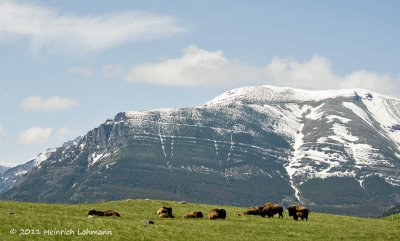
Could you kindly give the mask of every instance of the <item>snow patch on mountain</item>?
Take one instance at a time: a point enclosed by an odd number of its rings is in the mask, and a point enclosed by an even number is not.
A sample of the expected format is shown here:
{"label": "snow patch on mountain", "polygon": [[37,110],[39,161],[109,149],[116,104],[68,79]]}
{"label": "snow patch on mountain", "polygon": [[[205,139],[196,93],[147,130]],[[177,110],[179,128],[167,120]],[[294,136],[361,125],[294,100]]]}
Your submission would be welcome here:
{"label": "snow patch on mountain", "polygon": [[14,174],[16,176],[20,176],[25,174],[29,171],[20,171]]}
{"label": "snow patch on mountain", "polygon": [[50,148],[48,149],[44,152],[40,153],[34,158],[33,159],[35,162],[35,166],[39,166],[41,163],[49,158],[51,154],[55,152],[57,148]]}
{"label": "snow patch on mountain", "polygon": [[378,153],[378,150],[370,145],[361,143],[357,144],[353,143],[349,143],[348,145],[355,160],[356,167],[361,169],[363,167],[396,167],[388,161],[383,158],[385,157]]}
{"label": "snow patch on mountain", "polygon": [[317,107],[313,108],[311,106],[309,107],[310,113],[305,116],[307,118],[313,120],[317,120],[321,118],[323,115],[325,113],[320,110],[325,104],[323,103]]}
{"label": "snow patch on mountain", "polygon": [[394,127],[399,126],[400,122],[400,101],[396,101],[392,99],[387,99],[376,97],[371,100],[363,100],[364,105],[366,106],[369,111],[371,115],[380,125],[384,129],[386,133],[397,145],[400,151],[400,131]]}
{"label": "snow patch on mountain", "polygon": [[400,105],[399,101],[394,101],[389,99],[375,98],[373,100],[367,101],[369,100],[364,100],[363,102],[375,120],[384,126],[389,127],[400,123]]}
{"label": "snow patch on mountain", "polygon": [[368,113],[367,113],[362,109],[358,106],[353,103],[349,102],[345,102],[341,104],[343,105],[343,106],[353,111],[353,113],[357,115],[359,117],[366,123],[372,127],[373,127],[373,123],[371,119],[369,117]]}
{"label": "snow patch on mountain", "polygon": [[330,139],[337,141],[341,143],[352,142],[354,142],[358,140],[358,137],[354,136],[347,130],[346,126],[338,124],[339,123],[334,123],[332,127],[332,129],[335,135],[333,136],[329,136]]}
{"label": "snow patch on mountain", "polygon": [[190,172],[195,172],[204,174],[215,173],[213,174],[219,173],[218,171],[208,167],[202,166],[190,165],[184,166],[186,165],[182,165],[181,167],[180,165],[180,169],[189,171]]}
{"label": "snow patch on mountain", "polygon": [[96,152],[92,153],[89,157],[88,162],[88,167],[92,166],[93,165],[98,162],[98,161],[111,155],[112,154],[111,152],[105,153],[97,153]]}
{"label": "snow patch on mountain", "polygon": [[351,120],[347,118],[341,116],[335,115],[330,115],[325,117],[329,120],[326,122],[330,123],[334,121],[335,120],[337,120],[345,124],[348,124]]}
{"label": "snow patch on mountain", "polygon": [[298,188],[299,183],[295,183],[294,179],[294,175],[296,175],[299,167],[301,166],[300,160],[303,154],[303,152],[301,148],[304,142],[303,141],[304,135],[303,133],[304,123],[300,123],[304,113],[309,110],[308,106],[301,108],[297,105],[290,105],[286,106],[293,111],[294,116],[298,124],[294,126],[298,126],[297,130],[293,133],[291,133],[293,142],[293,153],[291,157],[289,157],[289,163],[285,164],[284,166],[288,174],[290,179],[289,181],[291,185],[295,192],[295,196],[301,203],[300,194],[299,196],[300,191]]}

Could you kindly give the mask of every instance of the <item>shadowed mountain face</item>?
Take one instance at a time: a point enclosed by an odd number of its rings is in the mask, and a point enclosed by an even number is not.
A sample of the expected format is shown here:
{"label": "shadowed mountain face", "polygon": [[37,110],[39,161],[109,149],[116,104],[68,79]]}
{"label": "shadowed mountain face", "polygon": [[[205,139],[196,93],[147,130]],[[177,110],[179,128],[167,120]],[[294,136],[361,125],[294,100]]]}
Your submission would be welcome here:
{"label": "shadowed mountain face", "polygon": [[400,199],[400,127],[400,101],[364,90],[326,91],[316,92],[267,86],[242,88],[230,91],[199,107],[189,108],[120,113],[97,128],[90,131],[84,137],[74,144],[56,149],[49,157],[20,178],[2,197],[17,200],[62,203],[92,202],[128,198],[152,198],[182,200],[208,203],[250,206],[259,205],[266,201],[278,202],[286,206],[296,202],[303,202],[315,211],[366,216],[377,216],[394,205]]}

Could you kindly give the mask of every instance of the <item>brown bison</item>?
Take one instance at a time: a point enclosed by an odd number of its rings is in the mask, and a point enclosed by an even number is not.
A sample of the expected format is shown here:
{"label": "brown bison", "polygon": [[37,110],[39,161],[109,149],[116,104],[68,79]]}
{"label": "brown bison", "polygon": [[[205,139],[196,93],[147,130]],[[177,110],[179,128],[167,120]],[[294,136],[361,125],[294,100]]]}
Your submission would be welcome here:
{"label": "brown bison", "polygon": [[160,213],[159,216],[161,218],[173,218],[173,215],[172,217],[166,213]]}
{"label": "brown bison", "polygon": [[157,211],[157,215],[158,214],[160,218],[174,218],[173,214],[172,213],[172,208],[163,206],[164,207],[162,207]]}
{"label": "brown bison", "polygon": [[212,209],[209,213],[208,215],[209,219],[225,219],[227,215],[226,216],[226,212],[225,209]]}
{"label": "brown bison", "polygon": [[113,216],[120,217],[120,214],[117,212],[112,210],[102,211],[98,211],[94,209],[93,209],[88,212],[88,215],[97,216]]}
{"label": "brown bison", "polygon": [[288,210],[289,216],[293,216],[293,219],[297,221],[299,217],[300,217],[303,222],[304,218],[307,222],[308,220],[309,209],[308,209],[301,205],[293,205],[287,208]]}
{"label": "brown bison", "polygon": [[184,215],[184,218],[203,218],[203,213],[200,211],[194,211],[189,213],[188,213]]}
{"label": "brown bison", "polygon": [[261,213],[263,209],[263,207],[256,206],[254,207],[248,208],[244,213],[244,214],[249,215],[261,215]]}
{"label": "brown bison", "polygon": [[283,218],[283,208],[281,205],[274,203],[273,203],[268,202],[263,205],[262,210],[260,213],[260,214],[262,217],[269,216],[267,217],[272,217],[276,214],[278,213],[279,214],[279,218]]}

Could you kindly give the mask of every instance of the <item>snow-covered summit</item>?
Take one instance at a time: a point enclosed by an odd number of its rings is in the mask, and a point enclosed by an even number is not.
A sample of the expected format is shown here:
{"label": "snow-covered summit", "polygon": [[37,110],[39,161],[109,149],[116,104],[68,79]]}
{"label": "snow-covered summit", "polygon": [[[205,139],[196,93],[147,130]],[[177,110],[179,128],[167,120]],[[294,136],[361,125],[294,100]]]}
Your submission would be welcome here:
{"label": "snow-covered summit", "polygon": [[316,101],[320,101],[326,99],[341,97],[353,97],[363,99],[368,99],[377,98],[391,100],[400,102],[400,100],[371,91],[363,89],[353,89],[331,90],[306,90],[287,87],[279,87],[268,85],[263,86],[245,87],[230,90],[218,96],[205,104],[205,106],[222,105],[233,103],[266,103],[277,102],[282,103],[295,102]]}
{"label": "snow-covered summit", "polygon": [[315,178],[326,178],[336,176],[355,178],[363,188],[363,182],[368,176],[375,175],[383,177],[387,183],[400,186],[400,180],[392,171],[397,169],[399,165],[398,160],[400,156],[400,100],[368,90],[362,89],[322,90],[316,91],[266,85],[265,86],[247,87],[235,89],[226,92],[206,103],[203,107],[210,108],[236,108],[233,106],[245,106],[265,115],[257,121],[261,123],[268,122],[265,126],[270,127],[279,135],[287,136],[292,146],[291,154],[285,167],[295,190],[308,180]]}

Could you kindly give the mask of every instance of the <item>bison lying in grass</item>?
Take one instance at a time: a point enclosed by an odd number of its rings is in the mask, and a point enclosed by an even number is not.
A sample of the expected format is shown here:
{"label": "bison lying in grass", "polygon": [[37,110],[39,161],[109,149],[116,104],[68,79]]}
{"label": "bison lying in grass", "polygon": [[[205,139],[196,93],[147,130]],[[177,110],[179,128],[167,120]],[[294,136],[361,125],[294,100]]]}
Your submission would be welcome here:
{"label": "bison lying in grass", "polygon": [[173,214],[172,213],[172,208],[163,206],[164,207],[162,207],[157,211],[157,215],[158,214],[160,218],[174,218]]}
{"label": "bison lying in grass", "polygon": [[226,214],[226,210],[224,209],[212,209],[208,215],[209,219],[225,219],[227,215]]}
{"label": "bison lying in grass", "polygon": [[308,209],[301,205],[294,205],[289,207],[288,206],[288,210],[289,216],[293,216],[293,219],[297,221],[299,217],[300,217],[303,222],[304,218],[307,222],[308,220],[309,209]]}
{"label": "bison lying in grass", "polygon": [[200,211],[194,211],[189,213],[188,213],[184,215],[184,218],[203,218],[203,213]]}
{"label": "bison lying in grass", "polygon": [[256,206],[254,207],[248,208],[244,213],[244,214],[249,215],[261,215],[261,213],[263,209],[263,207]]}
{"label": "bison lying in grass", "polygon": [[120,217],[120,214],[119,213],[112,210],[102,211],[98,211],[94,209],[93,209],[88,212],[88,215],[95,216],[113,216]]}

